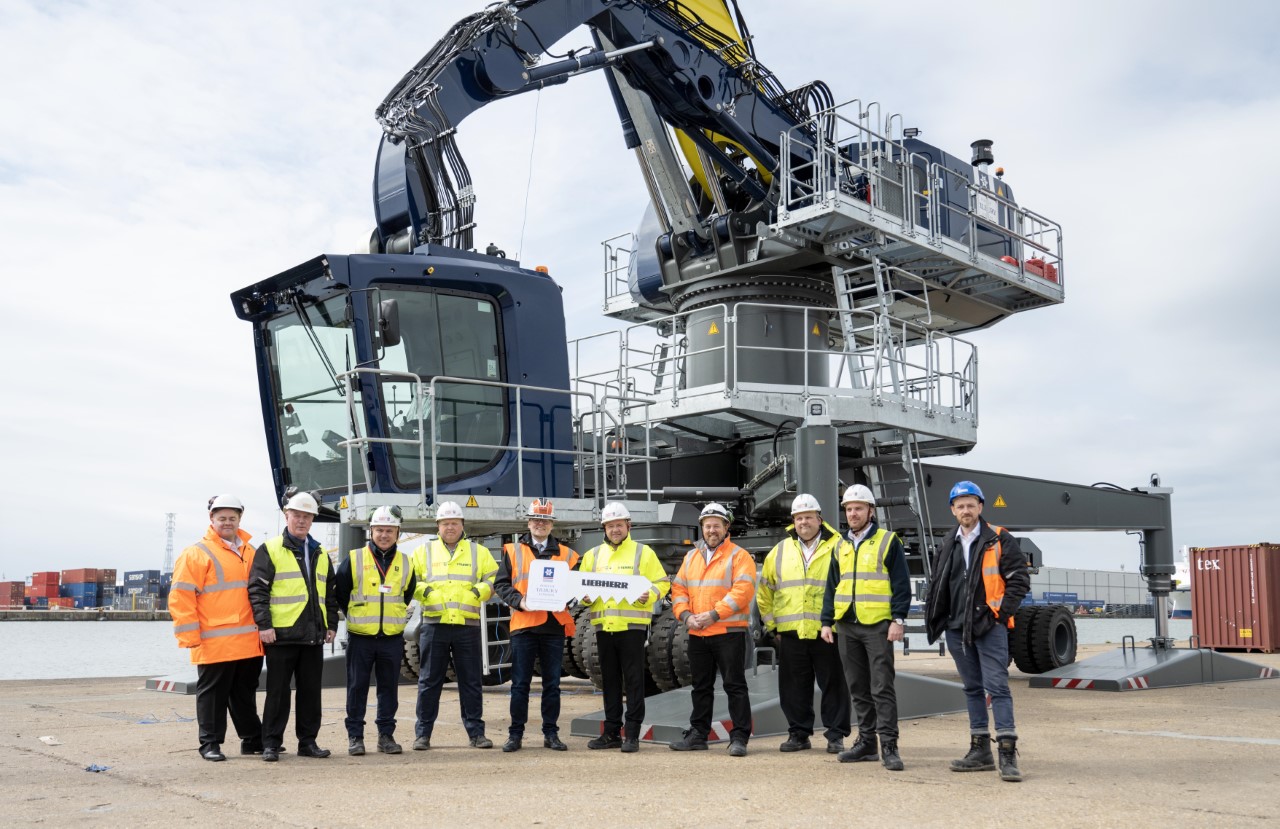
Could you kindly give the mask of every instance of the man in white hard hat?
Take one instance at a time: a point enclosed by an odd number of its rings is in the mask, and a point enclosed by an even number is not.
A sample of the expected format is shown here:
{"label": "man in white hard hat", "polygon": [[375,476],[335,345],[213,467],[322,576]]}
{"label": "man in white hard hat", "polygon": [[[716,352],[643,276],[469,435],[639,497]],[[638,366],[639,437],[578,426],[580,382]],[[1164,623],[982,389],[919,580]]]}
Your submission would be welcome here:
{"label": "man in white hard hat", "polygon": [[[645,647],[654,607],[670,590],[669,579],[655,552],[647,545],[637,543],[630,537],[631,517],[624,503],[610,502],[600,512],[605,541],[584,553],[580,567],[581,572],[644,575],[653,587],[631,600],[594,598],[588,607],[588,615],[594,628],[603,682],[604,717],[602,734],[588,742],[589,749],[620,749],[625,753],[637,753],[645,709]],[[625,719],[623,709],[624,695],[626,704]]]}
{"label": "man in white hard hat", "polygon": [[290,496],[283,507],[286,521],[285,533],[262,544],[255,553],[248,590],[267,665],[267,690],[263,713],[263,761],[278,762],[290,710],[290,685],[296,686],[295,731],[299,757],[328,758],[330,751],[319,747],[316,741],[321,723],[321,686],[325,645],[335,640],[338,618],[336,595],[329,588],[330,559],[328,554],[308,532],[319,509],[316,499],[304,491]]}
{"label": "man in white hard hat", "polygon": [[485,723],[483,719],[482,640],[480,625],[480,608],[492,597],[497,565],[489,550],[464,536],[463,509],[455,502],[447,501],[439,504],[436,515],[438,537],[414,550],[411,559],[417,581],[416,595],[422,606],[419,682],[414,750],[429,750],[447,668],[451,657],[457,678],[461,714],[471,747],[487,749],[494,745],[485,734]]}
{"label": "man in white hard hat", "polygon": [[228,709],[241,742],[241,754],[254,754],[262,752],[262,725],[256,709],[256,692],[263,659],[262,650],[246,588],[255,550],[248,542],[251,536],[239,527],[244,505],[235,495],[217,495],[208,503],[210,524],[201,540],[184,550],[175,563],[168,604],[179,646],[189,649],[191,661],[197,665],[196,707],[201,757],[214,762],[226,759],[220,747],[225,738]]}
{"label": "man in white hard hat", "polygon": [[553,501],[534,498],[528,509],[528,533],[519,537],[516,542],[504,544],[494,591],[513,610],[510,625],[512,652],[510,715],[508,738],[502,748],[505,753],[521,750],[528,715],[529,699],[535,659],[541,664],[541,710],[544,748],[560,751],[568,749],[559,736],[558,719],[561,705],[560,678],[566,637],[572,637],[576,630],[572,615],[564,609],[554,612],[527,609],[525,602],[530,576],[540,561],[565,561],[571,570],[578,565],[579,555],[552,534],[555,511]]}
{"label": "man in white hard hat", "polygon": [[406,626],[407,606],[412,599],[416,581],[408,556],[397,548],[401,522],[398,508],[383,506],[377,508],[369,518],[370,541],[363,547],[352,551],[338,568],[333,588],[338,606],[344,610],[349,635],[346,656],[347,692],[345,724],[348,736],[348,755],[365,755],[364,731],[371,671],[377,681],[377,752],[400,755],[402,747],[394,741],[400,670],[404,652],[403,632]]}
{"label": "man in white hard hat", "polygon": [[781,752],[796,752],[810,749],[815,723],[813,695],[815,680],[820,691],[821,715],[828,754],[844,751],[844,740],[850,733],[850,700],[837,646],[820,638],[819,616],[828,573],[838,551],[846,545],[837,531],[822,519],[820,503],[812,494],[799,494],[792,502],[793,523],[784,539],[767,554],[760,574],[756,600],[763,626],[774,633],[779,662],[779,704],[788,724],[788,738],[779,746]]}
{"label": "man in white hard hat", "polygon": [[874,518],[875,498],[867,487],[856,483],[845,491],[842,502],[848,527],[848,541],[831,565],[822,605],[822,638],[829,643],[837,639],[847,682],[851,691],[859,733],[853,747],[837,756],[840,762],[881,761],[885,769],[900,772],[904,767],[898,751],[898,715],[895,686],[894,643],[902,640],[911,596],[909,573],[902,544],[896,534],[880,527]]}
{"label": "man in white hard hat", "polygon": [[752,727],[751,704],[745,676],[751,604],[755,592],[756,566],[751,554],[728,539],[732,516],[722,504],[710,503],[702,509],[699,519],[702,541],[687,553],[671,585],[672,613],[689,628],[688,650],[692,679],[690,726],[681,739],[668,745],[676,751],[706,750],[711,732],[716,676],[719,672],[732,723],[728,753],[735,758],[745,756]]}

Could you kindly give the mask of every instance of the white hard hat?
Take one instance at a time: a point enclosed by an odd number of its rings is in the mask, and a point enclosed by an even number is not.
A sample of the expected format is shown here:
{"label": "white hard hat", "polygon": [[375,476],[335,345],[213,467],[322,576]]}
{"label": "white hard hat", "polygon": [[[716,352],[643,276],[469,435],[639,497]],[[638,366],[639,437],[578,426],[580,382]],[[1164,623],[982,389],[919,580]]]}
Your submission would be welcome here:
{"label": "white hard hat", "polygon": [[860,502],[868,504],[872,507],[876,506],[875,497],[869,488],[860,484],[854,484],[846,489],[841,502],[842,506],[851,502]]}
{"label": "white hard hat", "polygon": [[604,508],[601,513],[601,525],[606,524],[612,521],[619,520],[630,520],[631,516],[625,505],[619,502],[610,502]]}
{"label": "white hard hat", "polygon": [[725,522],[726,526],[732,523],[733,516],[725,507],[718,503],[713,502],[706,505],[701,512],[699,518],[699,526],[707,517],[714,517],[719,518]]}
{"label": "white hard hat", "polygon": [[401,523],[400,517],[392,507],[386,506],[381,506],[375,510],[370,519],[369,527],[381,526],[400,527]]}
{"label": "white hard hat", "polygon": [[813,495],[805,493],[800,493],[793,501],[791,508],[791,514],[794,515],[805,512],[814,512],[821,513],[821,507],[818,501]]}
{"label": "white hard hat", "polygon": [[436,518],[437,522],[441,520],[450,519],[463,519],[463,514],[462,507],[455,502],[447,501],[442,501],[436,511]]}
{"label": "white hard hat", "polygon": [[310,493],[304,492],[298,492],[288,499],[282,508],[286,511],[292,510],[310,514],[314,516],[318,514],[318,505],[316,500]]}
{"label": "white hard hat", "polygon": [[225,494],[212,497],[209,501],[208,508],[210,512],[220,509],[228,508],[243,512],[244,508],[243,502],[236,495]]}
{"label": "white hard hat", "polygon": [[552,501],[540,499],[534,499],[531,503],[528,510],[528,519],[537,519],[554,520],[555,516],[554,505]]}

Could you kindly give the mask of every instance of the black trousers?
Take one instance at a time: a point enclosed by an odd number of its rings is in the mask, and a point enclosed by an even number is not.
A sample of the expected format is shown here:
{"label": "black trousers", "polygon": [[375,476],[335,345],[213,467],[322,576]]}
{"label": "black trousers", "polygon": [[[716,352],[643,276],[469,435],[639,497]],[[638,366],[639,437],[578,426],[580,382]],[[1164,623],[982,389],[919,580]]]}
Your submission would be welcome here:
{"label": "black trousers", "polygon": [[788,723],[790,735],[808,737],[814,733],[815,715],[813,703],[815,680],[820,691],[821,720],[825,728],[824,736],[829,740],[844,738],[851,733],[851,701],[837,644],[825,642],[819,638],[802,639],[793,631],[778,633],[780,708]]}
{"label": "black trousers", "polygon": [[645,712],[645,649],[647,637],[647,630],[631,630],[609,633],[597,628],[596,639],[603,680],[604,712],[604,734],[608,736],[620,736],[624,722],[623,699],[625,693],[625,737],[639,739]]}
{"label": "black trousers", "polygon": [[483,691],[481,633],[479,626],[456,624],[424,624],[419,629],[420,665],[416,713],[415,736],[431,738],[439,710],[439,705],[448,665],[451,658],[457,680],[460,709],[466,733],[472,738],[484,736],[486,727],[483,717]]}
{"label": "black trousers", "polygon": [[851,692],[859,736],[869,738],[878,733],[883,740],[897,740],[899,735],[895,683],[896,676],[892,643],[887,640],[889,620],[870,625],[839,621],[836,627],[838,643],[848,685]]}
{"label": "black trousers", "polygon": [[198,665],[198,677],[196,685],[196,709],[201,747],[225,742],[228,709],[240,740],[261,743],[262,725],[256,709],[256,691],[264,657],[255,656],[244,659]]}
{"label": "black trousers", "polygon": [[321,687],[324,645],[278,644],[264,645],[267,674],[267,687],[262,720],[264,748],[282,748],[284,732],[289,719],[291,702],[290,687],[291,681],[296,686],[297,708],[295,715],[295,732],[299,746],[314,743],[321,725]]}
{"label": "black trousers", "polygon": [[749,739],[752,729],[751,705],[745,677],[746,650],[748,637],[745,631],[703,636],[690,634],[688,647],[692,680],[692,710],[690,720],[691,729],[705,738],[711,734],[715,683],[717,671],[721,677],[732,724],[730,740],[746,743]]}
{"label": "black trousers", "polygon": [[348,641],[346,665],[347,694],[345,725],[349,738],[363,737],[371,676],[376,682],[377,694],[377,711],[375,723],[379,735],[394,735],[395,720],[398,709],[398,688],[401,664],[404,652],[404,639],[398,636],[391,637],[351,634]]}

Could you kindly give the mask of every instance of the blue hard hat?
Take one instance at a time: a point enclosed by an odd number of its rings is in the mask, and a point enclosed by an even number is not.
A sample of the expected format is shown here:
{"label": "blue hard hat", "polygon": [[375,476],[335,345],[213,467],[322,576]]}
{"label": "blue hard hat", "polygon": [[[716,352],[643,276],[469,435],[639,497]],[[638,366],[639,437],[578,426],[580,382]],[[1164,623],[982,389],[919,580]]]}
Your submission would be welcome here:
{"label": "blue hard hat", "polygon": [[981,490],[974,482],[965,480],[958,482],[952,487],[949,497],[949,503],[954,502],[955,499],[962,496],[975,496],[981,503],[985,503],[985,499]]}

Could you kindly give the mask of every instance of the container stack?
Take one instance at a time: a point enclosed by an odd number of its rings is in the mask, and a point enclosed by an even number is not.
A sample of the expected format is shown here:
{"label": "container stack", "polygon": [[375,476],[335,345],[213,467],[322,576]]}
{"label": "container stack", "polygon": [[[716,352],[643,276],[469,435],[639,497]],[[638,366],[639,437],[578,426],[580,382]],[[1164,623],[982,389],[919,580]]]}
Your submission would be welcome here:
{"label": "container stack", "polygon": [[75,608],[91,608],[101,606],[99,585],[100,571],[94,567],[62,571],[62,588],[60,594],[63,598],[70,598]]}
{"label": "container stack", "polygon": [[25,601],[25,595],[26,587],[25,583],[21,581],[15,582],[0,582],[0,608],[23,608]]}
{"label": "container stack", "polygon": [[27,605],[33,607],[48,607],[48,599],[60,597],[60,574],[55,571],[50,572],[38,572],[32,574],[30,586],[25,590]]}
{"label": "container stack", "polygon": [[116,590],[117,569],[112,568],[110,569],[99,569],[97,583],[98,583],[100,598],[103,605],[109,605],[114,597]]}

